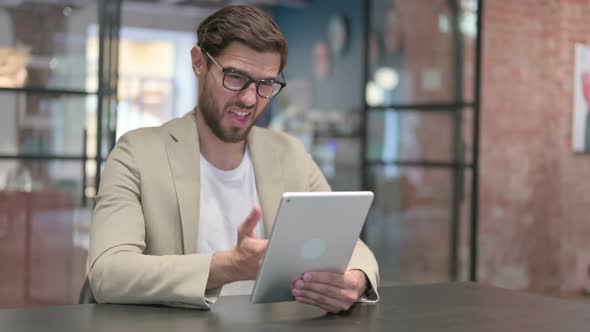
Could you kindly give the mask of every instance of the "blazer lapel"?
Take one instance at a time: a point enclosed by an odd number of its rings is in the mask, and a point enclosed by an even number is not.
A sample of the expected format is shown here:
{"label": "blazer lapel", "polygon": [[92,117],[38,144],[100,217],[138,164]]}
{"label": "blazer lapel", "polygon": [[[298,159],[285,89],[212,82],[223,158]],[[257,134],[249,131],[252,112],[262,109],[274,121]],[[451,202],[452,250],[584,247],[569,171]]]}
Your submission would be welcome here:
{"label": "blazer lapel", "polygon": [[181,118],[171,123],[169,132],[171,137],[167,144],[167,149],[168,157],[174,181],[182,226],[182,234],[184,254],[190,254],[195,253],[199,219],[200,203],[200,156],[198,135],[195,121],[194,110]]}
{"label": "blazer lapel", "polygon": [[255,173],[257,190],[262,210],[265,229],[267,236],[270,236],[282,195],[284,191],[282,177],[281,164],[276,151],[272,151],[271,146],[268,141],[268,137],[264,137],[263,131],[256,127],[253,127],[248,137],[248,145]]}

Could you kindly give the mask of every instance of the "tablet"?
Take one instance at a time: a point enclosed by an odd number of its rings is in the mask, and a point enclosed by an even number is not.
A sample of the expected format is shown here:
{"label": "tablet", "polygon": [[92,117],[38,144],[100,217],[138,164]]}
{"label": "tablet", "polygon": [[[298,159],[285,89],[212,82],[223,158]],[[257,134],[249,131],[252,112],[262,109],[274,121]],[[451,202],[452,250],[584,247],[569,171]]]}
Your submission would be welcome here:
{"label": "tablet", "polygon": [[254,303],[263,303],[289,301],[295,301],[291,294],[292,283],[305,272],[338,272],[343,273],[346,269],[366,218],[374,196],[372,192],[357,192],[284,192],[262,264],[258,274],[250,301]]}

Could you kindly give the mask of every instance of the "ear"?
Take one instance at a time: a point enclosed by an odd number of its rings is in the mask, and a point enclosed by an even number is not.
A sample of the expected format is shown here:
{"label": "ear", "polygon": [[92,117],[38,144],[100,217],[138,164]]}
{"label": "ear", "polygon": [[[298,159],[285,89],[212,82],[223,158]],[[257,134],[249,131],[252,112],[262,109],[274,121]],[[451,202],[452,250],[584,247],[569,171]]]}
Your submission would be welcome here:
{"label": "ear", "polygon": [[191,58],[192,68],[194,73],[197,78],[201,77],[202,73],[204,73],[206,66],[207,63],[205,58],[206,56],[200,47],[195,45],[191,50]]}

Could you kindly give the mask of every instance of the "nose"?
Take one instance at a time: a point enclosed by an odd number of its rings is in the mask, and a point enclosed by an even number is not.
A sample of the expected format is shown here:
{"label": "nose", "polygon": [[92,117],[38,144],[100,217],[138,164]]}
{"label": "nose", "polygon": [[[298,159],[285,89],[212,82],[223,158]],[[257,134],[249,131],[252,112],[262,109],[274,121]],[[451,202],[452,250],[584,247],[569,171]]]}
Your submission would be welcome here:
{"label": "nose", "polygon": [[256,103],[258,97],[256,83],[252,82],[247,88],[239,92],[239,98],[242,103],[247,106],[254,106]]}

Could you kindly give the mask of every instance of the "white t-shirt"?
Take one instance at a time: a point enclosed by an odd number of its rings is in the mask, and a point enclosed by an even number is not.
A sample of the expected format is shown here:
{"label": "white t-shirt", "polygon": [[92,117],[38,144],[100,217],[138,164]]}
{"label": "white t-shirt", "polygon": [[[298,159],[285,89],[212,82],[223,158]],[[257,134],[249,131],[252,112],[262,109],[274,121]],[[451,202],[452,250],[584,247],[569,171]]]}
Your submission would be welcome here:
{"label": "white t-shirt", "polygon": [[[243,160],[237,168],[229,171],[220,170],[211,164],[201,155],[200,160],[200,213],[197,243],[197,253],[207,253],[227,250],[236,246],[238,228],[253,209],[259,202],[256,187],[254,170],[248,150],[246,148]],[[221,295],[236,295],[251,294],[255,281],[241,281],[228,284],[222,288]],[[266,238],[262,216],[254,232],[257,238]]]}

